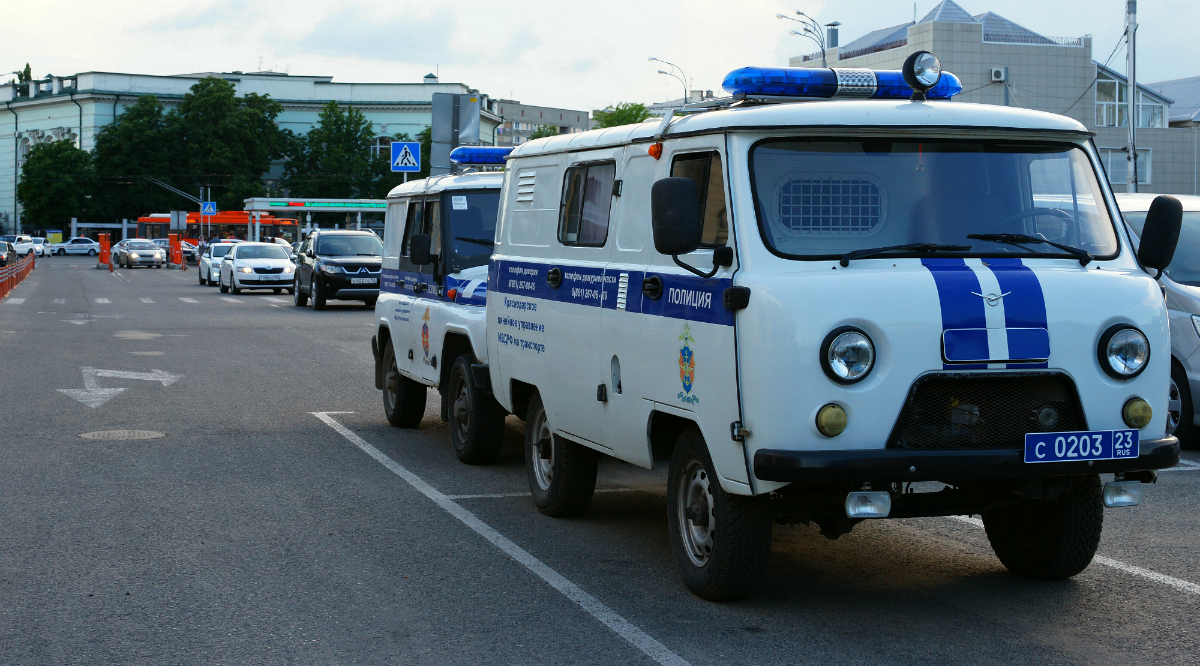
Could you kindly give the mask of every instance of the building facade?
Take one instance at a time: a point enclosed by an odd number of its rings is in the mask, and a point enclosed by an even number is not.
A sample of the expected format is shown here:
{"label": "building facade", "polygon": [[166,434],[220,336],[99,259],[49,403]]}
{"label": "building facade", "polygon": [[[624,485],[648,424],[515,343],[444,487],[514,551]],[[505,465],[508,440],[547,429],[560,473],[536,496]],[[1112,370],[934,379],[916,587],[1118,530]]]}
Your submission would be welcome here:
{"label": "building facade", "polygon": [[[413,137],[432,123],[432,93],[477,93],[462,83],[442,83],[432,74],[419,83],[340,83],[327,76],[296,76],[270,72],[203,73],[165,76],[96,72],[86,72],[67,77],[49,77],[23,85],[0,84],[0,224],[11,230],[21,217],[14,191],[25,156],[35,144],[67,139],[85,151],[93,149],[95,134],[143,95],[156,95],[169,110],[177,105],[193,85],[205,77],[220,77],[233,84],[239,95],[254,93],[268,95],[284,107],[276,121],[279,126],[304,135],[317,124],[322,107],[331,101],[360,110],[372,124],[377,135],[374,150],[389,152],[390,137],[403,132]],[[500,119],[492,110],[493,102],[482,94],[479,143],[494,146]],[[264,175],[269,187],[282,173],[281,162]]]}
{"label": "building facade", "polygon": [[547,126],[553,127],[560,134],[578,133],[592,128],[592,121],[589,112],[585,111],[528,105],[512,100],[494,99],[492,103],[492,110],[500,119],[495,145],[504,146],[515,146],[527,142],[540,127]]}
{"label": "building facade", "polygon": [[[1128,137],[1128,88],[1126,75],[1094,59],[1091,37],[1045,37],[992,12],[972,15],[952,0],[942,0],[921,20],[878,29],[844,45],[827,49],[824,55],[828,67],[899,69],[909,54],[922,49],[936,54],[945,70],[952,72],[962,81],[963,91],[955,101],[1015,106],[1067,115],[1096,133],[1095,142],[1115,191],[1125,192]],[[1196,194],[1196,155],[1191,131],[1167,123],[1173,100],[1150,85],[1137,85],[1136,139],[1139,192]],[[822,67],[821,52],[793,57],[789,62],[792,67]]]}

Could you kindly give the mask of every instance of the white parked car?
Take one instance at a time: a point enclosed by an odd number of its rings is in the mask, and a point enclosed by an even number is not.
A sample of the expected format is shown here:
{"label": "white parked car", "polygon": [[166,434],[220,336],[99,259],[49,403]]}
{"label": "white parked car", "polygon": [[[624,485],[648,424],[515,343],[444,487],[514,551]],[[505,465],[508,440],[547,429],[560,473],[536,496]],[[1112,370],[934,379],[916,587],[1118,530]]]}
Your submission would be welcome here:
{"label": "white parked car", "polygon": [[56,254],[61,256],[68,255],[82,255],[97,256],[100,251],[100,243],[94,240],[86,237],[74,237],[64,242],[52,244],[50,247],[52,254]]}
{"label": "white parked car", "polygon": [[0,236],[0,241],[5,241],[12,244],[17,254],[22,257],[27,256],[34,251],[34,244],[32,238],[27,235],[19,234],[21,235],[10,235]]}
{"label": "white parked car", "polygon": [[231,242],[218,242],[207,246],[199,258],[198,264],[199,284],[204,285],[216,285],[220,279],[220,265],[222,260],[235,244]]}
{"label": "white parked car", "polygon": [[295,266],[289,258],[289,253],[282,246],[272,243],[245,242],[234,245],[221,262],[218,283],[222,293],[230,291],[237,295],[243,289],[272,289],[277,295],[286,287],[291,294],[293,275]]}

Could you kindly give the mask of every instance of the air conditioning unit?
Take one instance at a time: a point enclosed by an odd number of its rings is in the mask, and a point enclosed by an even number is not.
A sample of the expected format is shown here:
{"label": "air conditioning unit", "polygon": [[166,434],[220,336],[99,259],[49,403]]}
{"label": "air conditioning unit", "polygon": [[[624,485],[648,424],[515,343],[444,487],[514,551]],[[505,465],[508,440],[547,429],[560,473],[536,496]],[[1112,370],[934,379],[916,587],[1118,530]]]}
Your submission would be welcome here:
{"label": "air conditioning unit", "polygon": [[1006,78],[1005,68],[991,68],[991,82],[1004,82]]}

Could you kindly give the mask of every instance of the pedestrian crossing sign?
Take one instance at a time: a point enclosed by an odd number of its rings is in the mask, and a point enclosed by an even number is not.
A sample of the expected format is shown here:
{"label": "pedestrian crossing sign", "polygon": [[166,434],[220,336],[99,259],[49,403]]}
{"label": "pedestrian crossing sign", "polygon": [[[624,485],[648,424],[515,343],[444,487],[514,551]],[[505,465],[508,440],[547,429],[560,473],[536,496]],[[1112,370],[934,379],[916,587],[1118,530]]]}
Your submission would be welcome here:
{"label": "pedestrian crossing sign", "polygon": [[216,202],[201,202],[201,215],[208,216],[212,216],[217,214],[217,209]]}
{"label": "pedestrian crossing sign", "polygon": [[396,172],[418,172],[421,170],[420,161],[420,142],[393,142],[391,145],[391,171]]}

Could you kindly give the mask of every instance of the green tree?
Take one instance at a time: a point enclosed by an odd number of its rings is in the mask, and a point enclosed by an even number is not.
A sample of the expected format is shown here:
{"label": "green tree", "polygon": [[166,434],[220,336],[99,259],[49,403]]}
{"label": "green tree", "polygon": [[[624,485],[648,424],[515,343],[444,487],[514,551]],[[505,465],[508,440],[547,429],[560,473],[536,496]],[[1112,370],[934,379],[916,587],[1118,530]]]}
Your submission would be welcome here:
{"label": "green tree", "polygon": [[553,125],[541,125],[530,135],[529,139],[532,140],[558,135],[560,133],[558,127]]}
{"label": "green tree", "polygon": [[375,137],[371,122],[359,111],[351,107],[343,109],[332,101],[323,108],[317,125],[305,135],[293,138],[289,151],[289,158],[284,171],[284,184],[292,196],[308,198],[370,198],[374,192],[376,183],[390,168],[387,155],[372,156],[371,150]]}
{"label": "green tree", "polygon": [[15,80],[10,80],[10,84],[26,84],[32,81],[32,72],[29,62],[21,72],[15,72],[18,78]]}
{"label": "green tree", "polygon": [[209,76],[193,85],[178,107],[167,115],[167,141],[172,159],[182,160],[181,178],[193,180],[194,184],[212,187],[219,207],[225,210],[238,210],[243,208],[243,198],[266,194],[261,178],[269,170],[272,161],[282,158],[289,141],[288,133],[278,128],[275,121],[283,107],[268,96],[251,93],[238,98],[233,85],[224,79]]}
{"label": "green tree", "polygon": [[595,112],[596,127],[604,128],[632,124],[638,124],[653,116],[642,103],[619,103],[614,106],[610,106],[603,110]]}
{"label": "green tree", "polygon": [[155,96],[145,95],[123,111],[112,123],[102,128],[96,135],[93,157],[99,182],[93,212],[97,216],[107,219],[135,218],[144,214],[193,207],[193,203],[146,180],[145,175],[164,180],[186,191],[193,189],[191,179],[170,178],[177,169],[172,164],[173,149],[171,138],[175,133],[169,131],[164,107]]}
{"label": "green tree", "polygon": [[25,230],[42,229],[53,227],[64,228],[72,217],[83,217],[88,215],[95,178],[95,174],[91,154],[75,147],[72,141],[58,141],[50,143],[36,145],[29,153],[21,171],[21,177],[17,187],[17,198],[24,209],[22,221]]}

